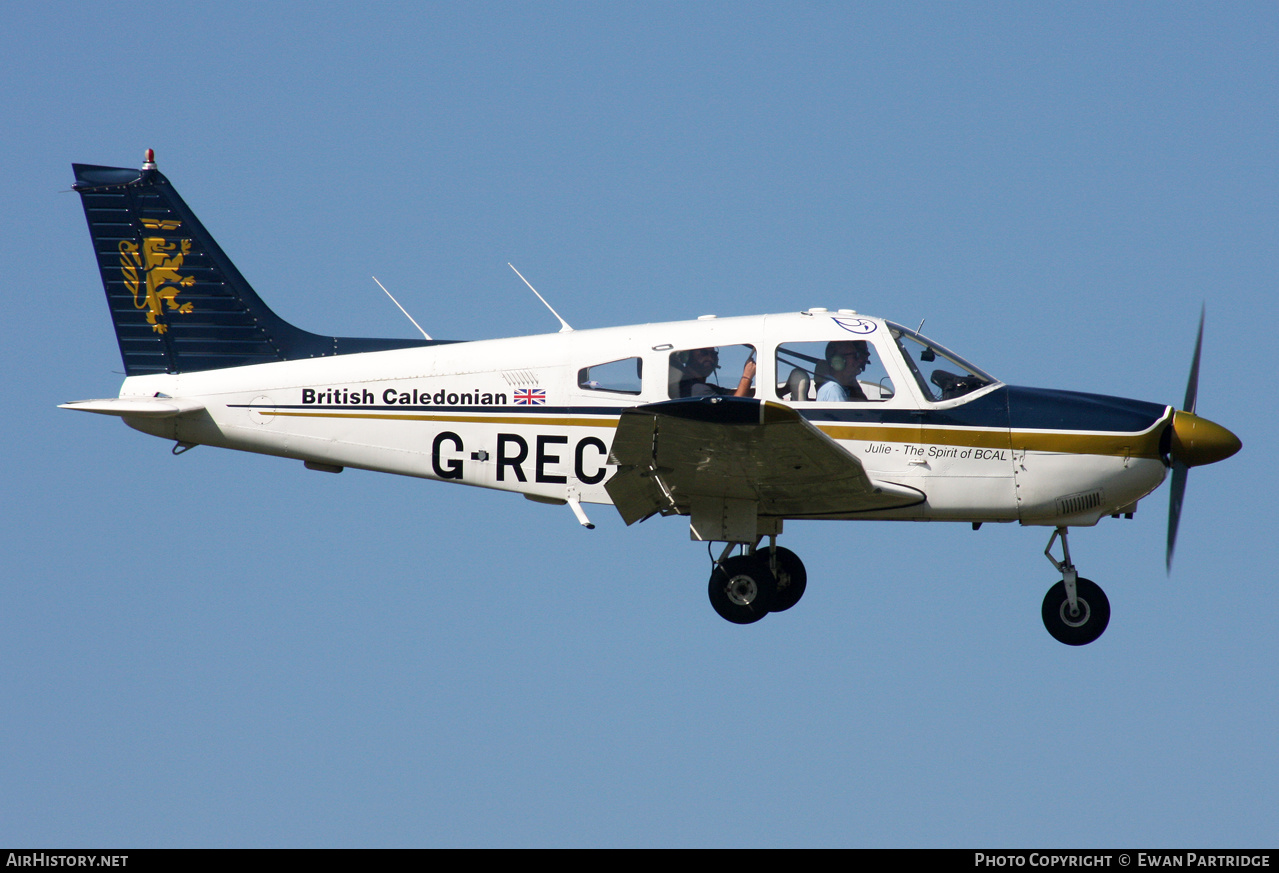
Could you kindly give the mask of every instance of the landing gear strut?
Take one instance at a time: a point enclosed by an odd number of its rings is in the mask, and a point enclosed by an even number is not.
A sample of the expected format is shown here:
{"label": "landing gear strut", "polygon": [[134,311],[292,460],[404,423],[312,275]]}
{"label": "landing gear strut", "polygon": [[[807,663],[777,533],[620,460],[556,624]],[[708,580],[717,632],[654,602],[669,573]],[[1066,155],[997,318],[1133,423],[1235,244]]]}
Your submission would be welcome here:
{"label": "landing gear strut", "polygon": [[[1078,576],[1069,554],[1066,528],[1060,527],[1054,531],[1044,554],[1057,570],[1063,574],[1063,579],[1049,589],[1042,604],[1042,616],[1046,629],[1058,641],[1068,645],[1079,646],[1088,644],[1100,637],[1107,627],[1110,615],[1110,606],[1104,591],[1092,581]],[[1062,543],[1063,560],[1058,563],[1051,551],[1059,535]]]}
{"label": "landing gear strut", "polygon": [[729,553],[736,544],[729,543],[715,564],[708,584],[708,595],[713,608],[723,618],[738,625],[757,622],[770,612],[781,612],[794,606],[806,590],[806,571],[800,559],[790,550],[775,546],[775,537],[770,537],[770,546],[765,549],[751,549],[749,553],[729,557]]}
{"label": "landing gear strut", "polygon": [[[806,571],[804,565],[795,553],[783,547],[772,547],[771,552],[771,568],[777,580],[777,594],[769,611],[781,612],[791,608],[800,600],[806,589]],[[770,559],[769,551],[756,553],[764,555],[766,559]]]}

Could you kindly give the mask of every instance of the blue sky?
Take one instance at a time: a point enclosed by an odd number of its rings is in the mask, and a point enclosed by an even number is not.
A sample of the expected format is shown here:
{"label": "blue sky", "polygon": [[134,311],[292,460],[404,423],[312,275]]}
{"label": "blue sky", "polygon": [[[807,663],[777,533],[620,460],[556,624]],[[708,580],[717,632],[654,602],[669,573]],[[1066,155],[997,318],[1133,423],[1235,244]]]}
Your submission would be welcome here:
{"label": "blue sky", "polygon": [[[0,148],[10,169],[0,246],[7,269],[4,555],[0,615],[0,844],[34,846],[1272,846],[1279,827],[1279,596],[1263,561],[1276,522],[1273,417],[1279,181],[1279,12],[1273,4],[248,4],[53,3],[8,11],[1,37]],[[594,508],[595,532],[579,528],[569,511],[495,493],[359,472],[316,476],[294,462],[200,448],[183,455],[110,419],[56,410],[56,403],[116,394],[121,370],[69,163],[139,166],[146,147],[246,276],[281,315],[309,330],[339,335],[416,335],[369,277],[376,274],[433,336],[462,339],[550,332],[559,326],[505,266],[512,261],[575,327],[845,306],[915,325],[1007,382],[1176,402],[1183,397],[1199,308],[1208,305],[1199,411],[1238,433],[1243,453],[1191,475],[1173,575],[1163,573],[1167,486],[1143,502],[1136,517],[1074,532],[1071,555],[1108,593],[1114,613],[1104,638],[1079,650],[1052,641],[1038,618],[1043,593],[1057,577],[1042,555],[1049,530],[1008,526],[793,523],[782,540],[807,562],[810,589],[798,608],[747,628],[723,623],[706,603],[707,556],[672,518],[626,528],[609,508]]]}

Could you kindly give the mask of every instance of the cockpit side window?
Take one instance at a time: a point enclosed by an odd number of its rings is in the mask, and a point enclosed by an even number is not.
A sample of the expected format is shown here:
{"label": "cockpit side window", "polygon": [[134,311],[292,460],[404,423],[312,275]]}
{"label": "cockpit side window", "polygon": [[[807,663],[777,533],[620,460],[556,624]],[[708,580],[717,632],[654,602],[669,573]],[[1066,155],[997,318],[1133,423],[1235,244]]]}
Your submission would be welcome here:
{"label": "cockpit side window", "polygon": [[885,402],[895,395],[893,382],[883,367],[876,346],[868,340],[838,339],[828,342],[791,342],[780,345],[776,351],[777,397],[788,401],[833,403],[850,402]]}
{"label": "cockpit side window", "polygon": [[994,382],[993,378],[913,332],[893,326],[891,332],[900,349],[905,360],[926,398],[935,402],[950,400],[966,395]]}
{"label": "cockpit side window", "polygon": [[641,394],[642,374],[642,358],[632,357],[582,368],[578,372],[577,386],[582,389],[632,395]]}

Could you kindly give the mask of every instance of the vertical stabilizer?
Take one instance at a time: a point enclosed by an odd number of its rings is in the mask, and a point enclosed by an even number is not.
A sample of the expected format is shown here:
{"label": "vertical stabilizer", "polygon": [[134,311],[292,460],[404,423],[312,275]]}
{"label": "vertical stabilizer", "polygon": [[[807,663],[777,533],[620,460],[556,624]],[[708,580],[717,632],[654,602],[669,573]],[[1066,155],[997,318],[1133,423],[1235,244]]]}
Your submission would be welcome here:
{"label": "vertical stabilizer", "polygon": [[383,350],[434,344],[424,340],[326,337],[301,330],[276,315],[258,296],[154,164],[151,149],[141,170],[74,164],[75,190],[80,194],[127,375],[188,372],[323,356]]}

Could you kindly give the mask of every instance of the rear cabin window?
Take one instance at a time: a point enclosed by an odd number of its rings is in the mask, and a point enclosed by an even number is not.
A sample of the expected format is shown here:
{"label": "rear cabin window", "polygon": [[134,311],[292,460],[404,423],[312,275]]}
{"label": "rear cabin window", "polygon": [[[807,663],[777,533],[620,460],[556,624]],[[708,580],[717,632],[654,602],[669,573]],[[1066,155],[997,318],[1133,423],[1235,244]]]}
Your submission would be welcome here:
{"label": "rear cabin window", "polygon": [[777,397],[788,401],[833,403],[854,402],[885,402],[894,396],[894,386],[883,366],[874,343],[864,340],[837,340],[829,342],[795,342],[779,345],[776,357]]}
{"label": "rear cabin window", "polygon": [[[671,399],[710,396],[755,396],[753,376],[756,356],[755,346],[747,344],[714,347],[705,347],[675,351],[669,356],[668,395]],[[749,381],[743,382],[743,376],[750,376]]]}
{"label": "rear cabin window", "polygon": [[642,372],[642,359],[638,357],[631,357],[582,368],[578,373],[578,387],[587,390],[632,395],[641,394]]}

